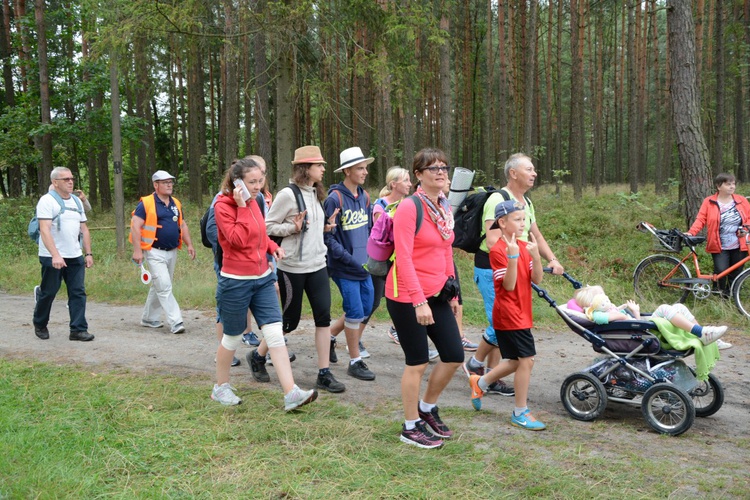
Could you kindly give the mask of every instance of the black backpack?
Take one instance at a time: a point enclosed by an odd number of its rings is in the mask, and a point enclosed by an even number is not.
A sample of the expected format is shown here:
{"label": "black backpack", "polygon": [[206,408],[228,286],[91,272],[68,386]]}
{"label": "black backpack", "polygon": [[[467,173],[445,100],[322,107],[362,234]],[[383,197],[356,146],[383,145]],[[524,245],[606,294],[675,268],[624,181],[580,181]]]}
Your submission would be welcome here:
{"label": "black backpack", "polygon": [[209,206],[209,207],[201,218],[200,221],[200,225],[201,241],[204,247],[212,248],[213,246],[207,234],[207,224],[210,218],[213,217],[213,207]]}
{"label": "black backpack", "polygon": [[[486,235],[482,230],[484,226],[483,214],[484,210],[484,206],[489,197],[496,192],[500,193],[504,200],[510,200],[510,195],[504,189],[496,190],[493,186],[489,186],[481,190],[467,196],[461,204],[454,215],[454,232],[455,238],[453,244],[453,248],[458,248],[470,253],[475,253],[479,250],[480,246]],[[531,200],[524,194],[524,198],[527,204],[531,205]]]}
{"label": "black backpack", "polygon": [[[300,213],[306,210],[306,205],[301,192],[300,187],[293,183],[291,183],[286,187],[289,187],[292,191],[296,200],[298,209]],[[269,236],[276,244],[280,246],[284,237],[280,236]],[[302,228],[302,232],[307,231],[308,227],[308,214],[305,214],[305,217]]]}

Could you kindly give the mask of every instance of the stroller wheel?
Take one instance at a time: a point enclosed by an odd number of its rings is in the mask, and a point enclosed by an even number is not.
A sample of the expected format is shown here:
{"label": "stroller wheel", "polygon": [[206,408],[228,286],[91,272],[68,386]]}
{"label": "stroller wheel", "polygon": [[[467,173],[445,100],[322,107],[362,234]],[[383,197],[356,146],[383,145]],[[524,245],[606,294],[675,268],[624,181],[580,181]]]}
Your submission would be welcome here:
{"label": "stroller wheel", "polygon": [[649,425],[659,433],[677,436],[688,430],[693,424],[695,417],[695,408],[689,395],[682,389],[672,384],[664,383],[656,383],[647,390],[643,397],[641,406],[642,414]]}
{"label": "stroller wheel", "polygon": [[[695,413],[697,417],[707,417],[713,415],[722,407],[724,400],[724,391],[719,379],[712,374],[709,374],[708,380],[703,382],[699,382],[697,386],[688,393],[692,399],[695,409]],[[696,373],[691,368],[691,372]]]}
{"label": "stroller wheel", "polygon": [[579,372],[570,375],[565,379],[561,387],[560,393],[561,401],[566,409],[574,419],[585,421],[590,421],[596,419],[604,412],[607,402],[607,396],[602,382],[592,374],[585,372]]}

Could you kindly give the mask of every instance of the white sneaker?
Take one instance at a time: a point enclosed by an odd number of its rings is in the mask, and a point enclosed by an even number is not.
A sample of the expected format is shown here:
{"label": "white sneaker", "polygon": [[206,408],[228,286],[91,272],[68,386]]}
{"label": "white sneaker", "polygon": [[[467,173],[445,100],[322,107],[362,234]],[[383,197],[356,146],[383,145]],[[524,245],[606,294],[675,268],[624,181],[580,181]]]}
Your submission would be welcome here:
{"label": "white sneaker", "polygon": [[433,360],[439,357],[439,353],[437,350],[433,349],[429,349],[428,352],[428,356],[429,360]]}
{"label": "white sneaker", "polygon": [[145,327],[156,328],[161,328],[164,326],[163,322],[159,321],[149,321],[141,319],[141,325]]}
{"label": "white sneaker", "polygon": [[185,332],[185,328],[183,323],[179,323],[175,325],[171,331],[174,334],[180,334]]}
{"label": "white sneaker", "polygon": [[721,339],[717,339],[716,342],[717,347],[719,350],[723,350],[731,348],[734,345]]}
{"label": "white sneaker", "polygon": [[285,411],[290,411],[296,408],[312,402],[316,400],[318,394],[316,390],[303,391],[295,384],[290,392],[284,396]]}
{"label": "white sneaker", "polygon": [[700,337],[701,341],[704,345],[708,345],[716,341],[727,332],[728,328],[727,326],[704,326],[702,336]]}
{"label": "white sneaker", "polygon": [[237,405],[241,404],[242,400],[234,394],[233,389],[228,382],[219,386],[215,384],[210,398],[224,405]]}

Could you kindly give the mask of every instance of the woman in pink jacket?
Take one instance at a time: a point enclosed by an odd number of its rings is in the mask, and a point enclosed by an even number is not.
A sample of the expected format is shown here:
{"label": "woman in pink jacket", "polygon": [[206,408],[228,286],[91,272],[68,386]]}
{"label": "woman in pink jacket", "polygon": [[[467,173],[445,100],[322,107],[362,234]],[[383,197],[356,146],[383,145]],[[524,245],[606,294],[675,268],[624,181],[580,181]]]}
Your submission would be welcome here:
{"label": "woman in pink jacket", "polygon": [[[719,173],[714,180],[717,193],[708,197],[703,201],[695,221],[687,233],[693,236],[697,235],[705,226],[707,230],[706,251],[712,255],[714,266],[714,273],[718,274],[724,271],[747,256],[747,247],[743,237],[738,237],[737,232],[742,226],[750,223],[750,204],[745,197],[735,194],[736,184],[735,176],[728,173]],[[743,267],[739,267],[717,283],[723,297],[729,297],[731,284],[741,271]]]}
{"label": "woman in pink jacket", "polygon": [[[387,308],[399,336],[400,345],[405,355],[405,366],[401,383],[405,420],[400,438],[402,442],[424,448],[435,448],[443,445],[443,439],[452,437],[453,433],[440,419],[436,401],[464,359],[462,343],[455,316],[458,309],[457,289],[452,280],[454,272],[452,244],[454,239],[452,211],[443,190],[449,176],[446,156],[441,150],[426,148],[416,154],[413,163],[413,172],[420,184],[413,196],[402,200],[394,216],[395,264],[387,276],[386,287]],[[428,364],[428,336],[440,354],[440,360],[431,372],[423,398],[419,398],[421,382]],[[417,218],[421,213],[421,220],[418,225]]]}
{"label": "woman in pink jacket", "polygon": [[224,332],[216,356],[216,381],[211,398],[225,405],[236,405],[241,403],[229,383],[229,369],[236,349],[241,344],[242,334],[246,330],[248,309],[252,312],[266,342],[284,394],[285,411],[289,411],[316,400],[317,394],[315,390],[303,391],[294,382],[290,362],[282,331],[282,318],[275,288],[276,279],[269,266],[266,254],[270,254],[279,260],[284,258],[284,251],[267,236],[264,219],[257,201],[257,196],[264,181],[264,175],[258,163],[248,157],[233,162],[224,179],[221,193],[214,206],[219,245],[224,253],[216,294],[217,305]]}

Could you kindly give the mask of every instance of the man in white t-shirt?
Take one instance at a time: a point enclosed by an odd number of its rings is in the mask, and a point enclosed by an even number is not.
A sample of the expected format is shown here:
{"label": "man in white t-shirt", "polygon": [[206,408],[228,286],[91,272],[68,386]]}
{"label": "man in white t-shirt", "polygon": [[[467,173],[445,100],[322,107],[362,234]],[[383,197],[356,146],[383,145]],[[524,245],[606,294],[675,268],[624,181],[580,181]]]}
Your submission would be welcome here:
{"label": "man in white t-shirt", "polygon": [[[36,208],[40,234],[38,255],[41,265],[41,283],[36,292],[37,301],[34,311],[33,322],[36,336],[44,341],[49,338],[48,324],[52,304],[63,280],[66,284],[70,319],[70,330],[69,339],[73,341],[91,341],[95,336],[88,333],[88,325],[85,317],[86,303],[86,295],[84,283],[85,270],[93,265],[90,235],[86,223],[87,219],[80,201],[73,196],[74,179],[69,168],[58,167],[52,170],[50,177],[53,189],[65,205],[65,211],[51,191],[40,198]],[[81,245],[80,236],[82,236],[83,251]]]}

